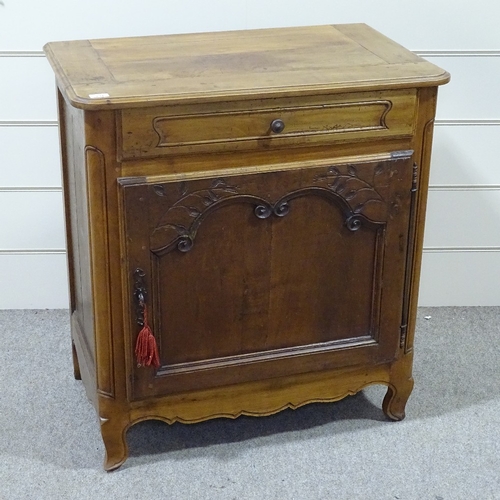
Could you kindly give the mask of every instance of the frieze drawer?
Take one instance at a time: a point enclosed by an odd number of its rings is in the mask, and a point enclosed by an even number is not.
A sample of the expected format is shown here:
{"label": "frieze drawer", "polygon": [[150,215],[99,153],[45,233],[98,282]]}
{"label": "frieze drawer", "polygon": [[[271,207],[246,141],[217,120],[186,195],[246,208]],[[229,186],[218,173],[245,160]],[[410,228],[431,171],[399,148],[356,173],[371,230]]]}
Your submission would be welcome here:
{"label": "frieze drawer", "polygon": [[366,140],[378,138],[411,136],[416,99],[416,90],[387,93],[361,93],[349,95],[325,96],[295,100],[268,100],[226,103],[216,106],[204,106],[202,113],[199,106],[169,107],[157,107],[149,109],[128,109],[121,112],[121,145],[120,152],[123,159],[177,154],[239,150],[253,150],[289,147],[298,145]]}

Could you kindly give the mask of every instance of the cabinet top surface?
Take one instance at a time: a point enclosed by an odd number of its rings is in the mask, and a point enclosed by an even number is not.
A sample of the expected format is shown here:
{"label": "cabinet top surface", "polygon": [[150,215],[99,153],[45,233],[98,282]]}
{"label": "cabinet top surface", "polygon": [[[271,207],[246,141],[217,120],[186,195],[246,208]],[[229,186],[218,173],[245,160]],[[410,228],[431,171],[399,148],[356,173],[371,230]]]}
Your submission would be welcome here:
{"label": "cabinet top surface", "polygon": [[200,102],[213,100],[297,95],[308,93],[335,92],[433,86],[445,83],[450,79],[447,72],[417,56],[364,24],[351,24],[191,34],[58,42],[49,43],[43,48],[55,72],[59,87],[74,106],[86,109],[111,109],[185,102]]}

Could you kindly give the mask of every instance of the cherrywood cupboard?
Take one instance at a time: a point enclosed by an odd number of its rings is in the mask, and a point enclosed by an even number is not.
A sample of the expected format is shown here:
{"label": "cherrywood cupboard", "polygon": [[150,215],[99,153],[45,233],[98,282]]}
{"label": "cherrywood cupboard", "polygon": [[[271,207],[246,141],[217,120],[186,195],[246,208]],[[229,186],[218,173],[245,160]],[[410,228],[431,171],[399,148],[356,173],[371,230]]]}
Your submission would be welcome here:
{"label": "cherrywood cupboard", "polygon": [[74,366],[96,408],[106,450],[105,469],[117,469],[127,458],[126,429],[145,418],[190,423],[221,416],[266,415],[314,401],[335,401],[375,383],[388,385],[382,409],[390,419],[401,420],[412,388],[412,352],[432,135],[438,85],[448,82],[449,75],[363,24],[50,43],[44,47],[57,79],[66,218]]}

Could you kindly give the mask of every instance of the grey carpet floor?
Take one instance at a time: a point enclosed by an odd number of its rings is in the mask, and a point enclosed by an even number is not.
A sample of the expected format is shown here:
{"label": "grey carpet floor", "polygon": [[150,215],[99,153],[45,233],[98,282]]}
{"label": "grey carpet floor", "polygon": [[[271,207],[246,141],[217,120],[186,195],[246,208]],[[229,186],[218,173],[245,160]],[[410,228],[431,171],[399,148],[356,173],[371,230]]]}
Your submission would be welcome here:
{"label": "grey carpet floor", "polygon": [[0,311],[0,499],[174,499],[232,499],[439,500],[476,500],[500,499],[500,308],[428,308],[419,310],[414,371],[415,388],[407,407],[407,418],[398,424],[386,421],[380,409],[385,388],[372,387],[336,403],[311,405],[263,418],[220,419],[193,425],[145,422],[132,427],[128,434],[130,458],[119,470],[106,474],[102,469],[104,450],[93,408],[87,400],[81,382],[73,380],[69,344],[69,325],[67,311]]}

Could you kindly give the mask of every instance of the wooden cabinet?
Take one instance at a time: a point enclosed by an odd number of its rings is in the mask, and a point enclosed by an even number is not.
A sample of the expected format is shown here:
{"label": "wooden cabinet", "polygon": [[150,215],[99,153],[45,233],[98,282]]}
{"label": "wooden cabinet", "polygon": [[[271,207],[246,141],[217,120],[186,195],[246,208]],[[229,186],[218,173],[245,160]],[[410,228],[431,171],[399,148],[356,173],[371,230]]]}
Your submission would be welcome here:
{"label": "wooden cabinet", "polygon": [[389,419],[400,420],[412,388],[412,352],[430,153],[437,86],[448,81],[449,75],[362,24],[318,27],[51,43],[44,47],[57,77],[67,230],[75,375],[82,380],[99,416],[106,452],[105,469],[118,468],[127,458],[125,434],[129,426],[143,419],[195,422],[219,416],[266,415],[314,401],[335,401],[376,382],[389,386],[382,408]]}

